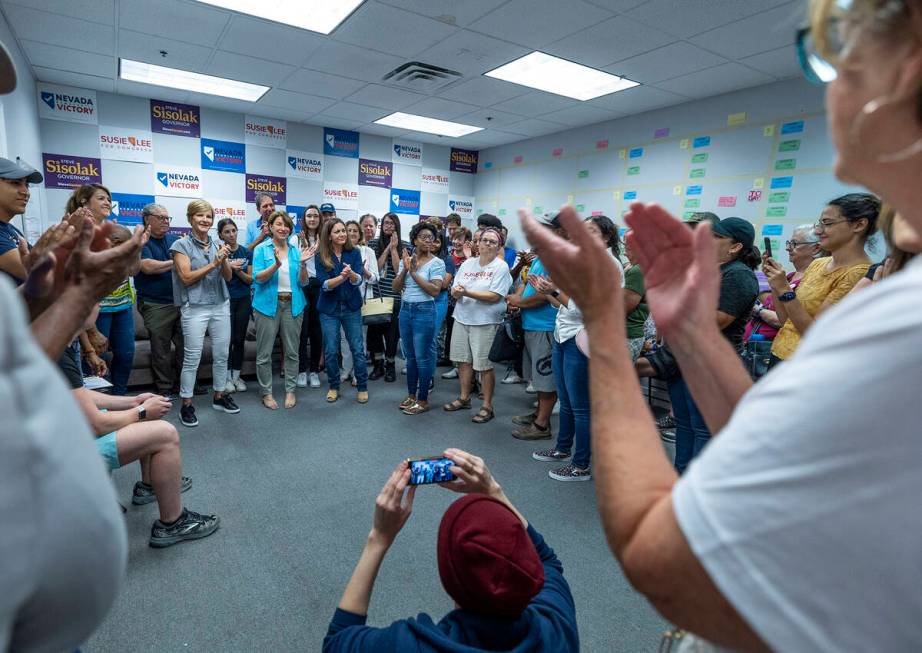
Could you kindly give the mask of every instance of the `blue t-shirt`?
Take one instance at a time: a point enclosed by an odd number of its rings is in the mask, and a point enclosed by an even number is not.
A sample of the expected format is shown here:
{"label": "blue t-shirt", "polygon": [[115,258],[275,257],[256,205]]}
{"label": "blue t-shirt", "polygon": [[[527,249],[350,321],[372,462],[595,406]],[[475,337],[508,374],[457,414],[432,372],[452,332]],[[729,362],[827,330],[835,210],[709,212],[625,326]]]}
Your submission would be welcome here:
{"label": "blue t-shirt", "polygon": [[[245,283],[240,278],[235,270],[230,281],[226,282],[230,298],[235,299],[246,297],[250,295],[251,290],[249,285]],[[229,253],[228,260],[243,259],[247,261],[243,269],[244,273],[252,263],[253,257],[252,251],[242,245],[238,245],[237,250]]]}
{"label": "blue t-shirt", "polygon": [[[428,301],[434,301],[435,298],[422,290],[410,274],[407,274],[404,280],[404,288],[402,298],[403,302],[414,303]],[[419,276],[427,281],[432,282],[438,279],[440,283],[445,274],[445,265],[441,258],[433,257],[430,261],[418,268],[417,273]],[[398,271],[398,276],[404,268],[402,259]]]}
{"label": "blue t-shirt", "polygon": [[[521,310],[523,329],[527,331],[554,332],[557,314],[557,308],[548,302],[540,306]],[[547,274],[539,259],[535,258],[532,262],[526,278],[534,275],[538,276]],[[536,294],[535,289],[527,283],[521,297],[525,299]]]}
{"label": "blue t-shirt", "polygon": [[[161,304],[173,304],[172,271],[167,271],[162,273],[150,274],[139,272],[134,278],[137,297],[140,301]],[[173,260],[169,250],[173,244],[180,237],[175,234],[169,232],[159,239],[151,237],[142,249],[141,259],[150,259],[158,261],[166,261]]]}
{"label": "blue t-shirt", "polygon": [[[14,225],[8,222],[0,222],[0,255],[6,254],[7,252],[18,248],[19,240],[25,237]],[[21,284],[23,280],[17,278],[8,274],[9,278],[14,281],[17,285]]]}
{"label": "blue t-shirt", "polygon": [[504,259],[511,271],[514,268],[517,257],[517,252],[514,248],[508,247],[504,247]]}
{"label": "blue t-shirt", "polygon": [[[449,254],[440,258],[445,266],[445,275],[449,274],[453,277],[456,271],[456,267],[452,256]],[[438,298],[439,299],[443,299],[449,295],[450,290],[450,286],[443,289]]]}

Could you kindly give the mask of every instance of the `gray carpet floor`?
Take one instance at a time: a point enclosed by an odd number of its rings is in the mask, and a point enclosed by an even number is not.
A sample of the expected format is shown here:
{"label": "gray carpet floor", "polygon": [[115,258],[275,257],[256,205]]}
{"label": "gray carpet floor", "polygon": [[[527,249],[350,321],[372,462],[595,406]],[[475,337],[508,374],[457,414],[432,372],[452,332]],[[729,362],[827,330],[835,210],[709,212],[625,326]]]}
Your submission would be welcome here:
{"label": "gray carpet floor", "polygon": [[[594,483],[560,483],[547,478],[552,464],[531,460],[531,450],[549,445],[551,441],[524,442],[511,438],[511,416],[530,412],[533,399],[521,385],[497,387],[497,418],[484,426],[471,423],[471,412],[445,413],[439,407],[456,395],[458,382],[438,379],[432,399],[435,410],[417,417],[404,416],[395,406],[405,395],[405,376],[395,383],[371,382],[369,405],[356,404],[354,388],[345,388],[338,403],[324,403],[325,388],[298,390],[299,406],[270,412],[260,405],[254,379],[248,392],[236,395],[242,413],[231,416],[211,410],[209,397],[196,397],[200,426],[189,429],[178,424],[178,404],[169,417],[180,429],[185,474],[193,477],[194,487],[183,496],[186,507],[221,516],[221,529],[209,538],[157,551],[148,547],[149,528],[157,515],[156,503],[137,508],[129,504],[131,488],[140,474],[137,463],[117,471],[114,478],[120,497],[128,506],[129,565],[124,587],[109,616],[82,650],[89,652],[258,651],[319,651],[326,629],[370,528],[375,497],[396,463],[403,458],[437,454],[452,445],[482,456],[513,502],[545,537],[561,559],[576,602],[582,651],[656,651],[664,622],[629,585],[608,549],[597,513]],[[413,513],[385,560],[372,597],[368,624],[381,625],[426,611],[437,620],[453,607],[441,586],[436,565],[436,536],[441,514],[457,495],[434,485],[418,490]],[[277,380],[277,400],[283,397],[281,381]]]}

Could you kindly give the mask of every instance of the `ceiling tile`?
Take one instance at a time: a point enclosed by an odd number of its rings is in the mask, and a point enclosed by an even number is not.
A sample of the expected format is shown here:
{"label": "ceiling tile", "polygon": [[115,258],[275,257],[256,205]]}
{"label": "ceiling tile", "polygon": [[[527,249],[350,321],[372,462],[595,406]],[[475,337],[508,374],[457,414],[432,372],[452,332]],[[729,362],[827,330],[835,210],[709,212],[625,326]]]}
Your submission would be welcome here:
{"label": "ceiling tile", "polygon": [[587,0],[589,3],[610,11],[617,12],[625,12],[648,1],[649,0]]}
{"label": "ceiling tile", "polygon": [[230,17],[229,13],[195,2],[181,2],[177,0],[158,0],[154,3],[147,0],[119,0],[119,27],[203,45],[216,45]]}
{"label": "ceiling tile", "polygon": [[336,100],[278,89],[271,89],[257,102],[257,106],[264,106],[282,108],[292,111],[298,111],[306,115],[311,115],[321,112],[336,103]]}
{"label": "ceiling tile", "polygon": [[278,86],[283,89],[337,99],[341,99],[351,94],[366,85],[364,82],[335,75],[331,75],[317,71],[304,69],[300,69],[295,71]]}
{"label": "ceiling tile", "polygon": [[528,54],[531,50],[475,32],[467,30],[460,30],[450,38],[442,41],[417,56],[418,60],[459,72],[467,76],[476,76]]}
{"label": "ceiling tile", "polygon": [[283,64],[228,52],[217,51],[205,71],[209,74],[251,83],[269,86],[275,86],[288,77],[295,71],[295,67]]}
{"label": "ceiling tile", "polygon": [[538,48],[585,28],[603,21],[611,17],[611,12],[578,0],[568,0],[564,2],[557,0],[512,0],[506,4],[476,21],[469,27],[473,30],[510,41],[527,47]]}
{"label": "ceiling tile", "polygon": [[100,76],[114,76],[116,71],[116,59],[111,56],[85,52],[57,46],[25,40],[21,40],[20,44],[30,63],[34,66],[57,69],[64,71]]}
{"label": "ceiling tile", "polygon": [[406,57],[413,57],[418,53],[445,39],[449,38],[457,31],[456,27],[390,6],[367,1],[332,34],[334,40]]}
{"label": "ceiling tile", "polygon": [[[647,24],[680,37],[688,37],[786,3],[791,0],[650,0],[627,12],[628,15]],[[772,23],[762,23],[766,26]]]}
{"label": "ceiling tile", "polygon": [[88,21],[114,26],[115,22],[115,0],[8,0],[4,3],[25,6],[30,8],[59,14]]}
{"label": "ceiling tile", "polygon": [[235,15],[226,34],[219,45],[222,50],[253,56],[261,59],[275,61],[299,66],[313,53],[327,42],[327,37],[304,30],[245,16]]}
{"label": "ceiling tile", "polygon": [[692,43],[732,59],[736,59],[793,44],[796,30],[804,19],[805,4],[798,1],[767,11],[703,33],[689,39]]}
{"label": "ceiling tile", "polygon": [[[257,105],[251,102],[201,93],[188,93],[188,102],[192,104],[243,114],[253,112]],[[243,130],[243,123],[241,118],[240,129]]]}
{"label": "ceiling tile", "polygon": [[476,126],[493,129],[499,127],[504,127],[522,121],[526,116],[523,114],[513,113],[497,110],[493,108],[485,108],[459,117],[457,121]]}
{"label": "ceiling tile", "polygon": [[533,137],[566,130],[569,126],[540,119],[531,118],[511,125],[507,128],[509,132],[516,133],[520,133],[524,135]]}
{"label": "ceiling tile", "polygon": [[116,92],[121,94],[175,102],[188,103],[191,93],[182,90],[117,79],[116,82]]}
{"label": "ceiling tile", "polygon": [[406,133],[406,130],[402,128],[397,128],[384,125],[370,124],[362,127],[361,129],[363,133],[394,138],[395,137],[399,137]]}
{"label": "ceiling tile", "polygon": [[667,91],[673,92],[693,98],[700,98],[717,95],[728,92],[773,81],[772,77],[734,62],[730,62],[719,66],[659,83],[657,87]]}
{"label": "ceiling tile", "polygon": [[47,13],[15,5],[7,5],[4,11],[17,38],[21,40],[28,40],[55,45],[62,47],[112,56],[114,52],[115,35],[113,27],[68,17],[58,14]]}
{"label": "ceiling tile", "polygon": [[650,52],[621,61],[605,68],[609,72],[642,83],[649,84],[691,73],[725,63],[726,59],[683,41],[679,41]]}
{"label": "ceiling tile", "polygon": [[349,120],[341,117],[325,114],[317,114],[306,119],[304,122],[310,124],[326,127],[349,130],[357,130],[364,125],[364,121],[359,121]]}
{"label": "ceiling tile", "polygon": [[348,102],[339,102],[324,110],[324,114],[331,116],[336,116],[349,121],[372,122],[389,114],[389,110]]}
{"label": "ceiling tile", "polygon": [[437,97],[429,97],[421,101],[405,108],[406,112],[444,120],[452,120],[462,115],[477,110],[476,106],[464,103]]}
{"label": "ceiling tile", "polygon": [[[212,47],[206,47],[183,41],[177,41],[144,33],[121,29],[118,33],[118,53],[119,57],[145,62],[176,67],[196,72],[202,72],[213,51]],[[163,49],[168,53],[165,58],[159,53]]]}
{"label": "ceiling tile", "polygon": [[492,108],[533,117],[577,105],[580,101],[541,91],[532,91],[527,94],[496,104]]}
{"label": "ceiling tile", "polygon": [[517,133],[490,129],[470,135],[478,141],[487,146],[494,146],[516,142],[523,140],[528,137]]}
{"label": "ceiling tile", "polygon": [[302,111],[287,109],[276,107],[262,107],[261,103],[257,103],[253,110],[258,111],[261,116],[285,120],[289,122],[301,122],[311,117],[315,114],[310,111]]}
{"label": "ceiling tile", "polygon": [[[547,114],[541,117],[544,119],[574,127],[579,126],[593,124],[623,117],[625,114],[619,112],[592,106],[587,104],[582,104]],[[514,126],[509,129],[515,129]]]}
{"label": "ceiling tile", "polygon": [[397,7],[436,19],[447,24],[462,26],[468,25],[473,21],[506,2],[508,0],[465,0],[461,1],[455,0],[379,0],[385,4]]}
{"label": "ceiling tile", "polygon": [[50,83],[59,84],[100,91],[115,92],[115,83],[113,79],[58,70],[39,67],[33,67],[33,72],[38,80]]}
{"label": "ceiling tile", "polygon": [[627,114],[638,113],[654,109],[677,104],[687,101],[687,97],[649,86],[641,85],[592,100],[588,103],[594,106]]}
{"label": "ceiling tile", "polygon": [[759,54],[739,60],[740,63],[770,75],[778,79],[782,79],[799,76],[801,71],[797,56],[795,45],[790,45],[784,47]]}
{"label": "ceiling tile", "polygon": [[324,46],[315,52],[302,67],[328,73],[373,82],[379,82],[383,76],[406,62],[405,58],[372,51],[348,44],[332,41],[328,41]]}
{"label": "ceiling tile", "polygon": [[439,93],[440,97],[462,101],[482,106],[491,106],[500,102],[529,93],[530,89],[517,85],[491,78],[480,76],[460,83]]}
{"label": "ceiling tile", "polygon": [[560,57],[589,66],[600,68],[634,55],[654,49],[675,41],[674,37],[624,16],[617,16],[546,46],[541,50]]}
{"label": "ceiling tile", "polygon": [[350,102],[391,110],[399,110],[423,100],[426,96],[391,87],[373,84],[369,84],[346,98]]}

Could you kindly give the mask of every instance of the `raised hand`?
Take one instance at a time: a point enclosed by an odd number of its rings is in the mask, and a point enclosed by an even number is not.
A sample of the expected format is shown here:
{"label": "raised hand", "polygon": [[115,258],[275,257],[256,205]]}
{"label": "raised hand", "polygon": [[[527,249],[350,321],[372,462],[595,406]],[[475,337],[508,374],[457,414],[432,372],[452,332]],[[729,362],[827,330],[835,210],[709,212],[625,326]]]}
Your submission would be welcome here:
{"label": "raised hand", "polygon": [[62,243],[55,252],[55,256],[64,263],[61,273],[61,285],[78,289],[84,297],[95,303],[116,289],[129,275],[129,271],[137,261],[141,251],[144,229],[138,225],[130,239],[117,246],[97,250],[96,246],[102,234],[102,243],[106,243],[107,222],[97,228],[92,220],[84,220],[71,252],[67,250],[67,244]]}
{"label": "raised hand", "polygon": [[556,290],[556,286],[552,283],[550,279],[543,275],[529,275],[527,281],[539,294],[550,294]]}
{"label": "raised hand", "polygon": [[223,263],[228,256],[230,252],[229,246],[223,244],[217,248],[216,255],[215,254],[216,259],[219,263]]}
{"label": "raised hand", "polygon": [[76,230],[71,223],[63,221],[54,225],[44,232],[30,250],[25,238],[19,238],[18,247],[21,259],[26,272],[30,272],[42,257],[52,254],[56,248],[66,242],[72,243],[76,238]]}
{"label": "raised hand", "polygon": [[766,277],[773,292],[779,295],[789,291],[790,289],[790,284],[787,278],[785,269],[776,261],[766,255],[763,255],[763,263],[762,270]]}
{"label": "raised hand", "polygon": [[418,258],[415,252],[411,258],[410,256],[409,262],[409,266],[408,268],[410,273],[416,273],[418,269],[419,265]]}
{"label": "raised hand", "polygon": [[314,257],[318,246],[314,244],[307,247],[300,248],[300,262],[304,263]]}
{"label": "raised hand", "polygon": [[272,249],[276,267],[280,267],[281,266],[281,262],[279,256],[278,250],[274,247]]}
{"label": "raised hand", "polygon": [[408,490],[410,475],[407,461],[401,461],[391,475],[376,499],[372,529],[370,537],[379,539],[389,545],[395,538],[404,525],[411,514],[417,486],[410,486]]}
{"label": "raised hand", "polygon": [[447,458],[451,459],[454,464],[449,470],[457,477],[454,481],[440,483],[441,486],[459,493],[478,493],[493,495],[502,490],[491,474],[483,459],[465,451],[454,448],[448,448],[443,455]]}
{"label": "raised hand", "polygon": [[470,259],[473,254],[472,251],[471,243],[470,241],[466,241],[463,246],[462,249],[463,256]]}
{"label": "raised hand", "polygon": [[410,272],[410,262],[411,258],[409,252],[405,249],[403,252],[402,260],[404,269]]}

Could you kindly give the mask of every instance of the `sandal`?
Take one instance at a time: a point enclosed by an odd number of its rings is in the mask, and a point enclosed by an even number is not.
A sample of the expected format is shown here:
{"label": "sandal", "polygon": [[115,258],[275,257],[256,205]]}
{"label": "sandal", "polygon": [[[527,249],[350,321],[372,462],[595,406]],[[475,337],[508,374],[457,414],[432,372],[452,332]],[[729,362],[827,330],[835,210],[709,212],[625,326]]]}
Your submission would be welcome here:
{"label": "sandal", "polygon": [[443,406],[443,410],[450,412],[452,412],[464,409],[471,409],[471,399],[463,400],[458,398],[453,401]]}
{"label": "sandal", "polygon": [[477,414],[472,417],[471,421],[475,423],[482,424],[491,421],[494,417],[494,412],[492,408],[488,408],[482,407]]}
{"label": "sandal", "polygon": [[423,406],[417,402],[415,402],[407,407],[403,408],[402,412],[407,415],[417,415],[430,411],[429,405]]}
{"label": "sandal", "polygon": [[402,410],[411,406],[417,401],[415,396],[409,395],[398,405],[398,408]]}
{"label": "sandal", "polygon": [[274,410],[278,409],[278,404],[274,398],[270,395],[264,395],[262,399],[262,403],[267,409]]}
{"label": "sandal", "polygon": [[339,392],[337,389],[329,389],[326,396],[326,401],[330,403],[336,402],[338,400]]}

